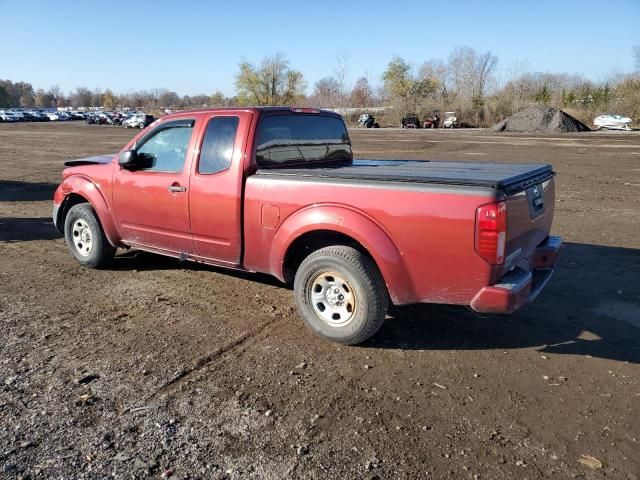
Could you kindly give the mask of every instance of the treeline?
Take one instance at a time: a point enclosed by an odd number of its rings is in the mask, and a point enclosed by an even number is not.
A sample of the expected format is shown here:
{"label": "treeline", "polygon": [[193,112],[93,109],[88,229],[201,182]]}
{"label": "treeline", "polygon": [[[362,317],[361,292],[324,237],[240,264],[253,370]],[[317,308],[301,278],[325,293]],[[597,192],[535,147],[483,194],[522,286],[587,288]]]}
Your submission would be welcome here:
{"label": "treeline", "polygon": [[359,78],[352,89],[345,88],[340,75],[342,71],[338,61],[337,75],[329,76],[315,83],[312,95],[306,99],[320,106],[362,107],[367,106],[394,106],[384,116],[385,123],[396,125],[406,112],[416,112],[421,118],[435,109],[442,111],[455,111],[460,122],[473,126],[490,126],[532,104],[542,104],[562,108],[589,125],[595,116],[607,112],[623,114],[640,123],[640,46],[633,50],[637,70],[633,73],[614,75],[606,81],[597,83],[577,74],[530,72],[523,64],[515,65],[507,75],[497,73],[498,58],[490,52],[479,52],[469,47],[456,47],[446,59],[429,59],[417,65],[401,57],[395,57],[388,63],[377,87],[373,89],[367,77]]}
{"label": "treeline", "polygon": [[209,106],[227,106],[231,102],[220,92],[216,92],[211,95],[180,96],[175,92],[165,89],[156,89],[136,91],[122,94],[118,94],[109,89],[103,91],[99,89],[91,90],[84,87],[78,87],[73,91],[66,93],[58,86],[53,86],[47,90],[41,89],[35,90],[31,83],[25,82],[12,82],[8,80],[0,80],[0,108],[7,107],[103,107],[107,109],[114,109],[120,107],[138,108],[151,110],[163,108],[183,108]]}
{"label": "treeline", "polygon": [[[391,58],[380,78],[374,79],[364,74],[352,84],[347,83],[350,59],[348,54],[338,54],[332,74],[320,79],[309,87],[302,72],[291,67],[286,57],[281,54],[266,57],[257,64],[242,61],[235,77],[235,96],[227,97],[218,91],[210,95],[181,96],[168,89],[154,89],[119,94],[107,89],[103,91],[80,87],[65,93],[58,86],[35,90],[30,83],[0,80],[0,107],[102,107],[109,109],[124,107],[149,110],[252,105],[291,105],[365,109],[373,107],[387,106],[382,123],[396,124],[405,113],[414,112],[422,116],[435,109],[442,111],[455,111],[462,122],[475,126],[491,125],[533,103],[562,107],[588,124],[596,114],[607,112],[620,113],[640,123],[640,72],[613,76],[608,81],[596,83],[580,75],[531,72],[521,65],[516,65],[507,76],[497,73],[498,58],[490,52],[480,52],[463,45],[454,49],[446,59],[432,59],[416,64],[400,57]],[[640,47],[633,50],[637,69],[640,70]]]}

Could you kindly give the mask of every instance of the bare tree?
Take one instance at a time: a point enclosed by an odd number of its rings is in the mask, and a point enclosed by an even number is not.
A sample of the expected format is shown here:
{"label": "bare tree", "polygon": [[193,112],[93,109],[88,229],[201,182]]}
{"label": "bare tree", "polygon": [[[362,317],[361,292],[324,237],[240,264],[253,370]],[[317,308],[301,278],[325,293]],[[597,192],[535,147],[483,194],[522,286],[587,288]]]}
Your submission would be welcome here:
{"label": "bare tree", "polygon": [[201,107],[209,105],[212,106],[219,106],[212,102],[216,94],[209,96],[203,94],[199,94],[190,97],[190,101],[189,105],[196,107]]}
{"label": "bare tree", "polygon": [[100,89],[96,88],[92,93],[91,95],[90,106],[95,107],[100,107],[102,104],[102,93]]}
{"label": "bare tree", "polygon": [[452,93],[463,102],[471,98],[473,94],[474,75],[476,60],[476,53],[472,48],[465,46],[457,46],[450,55],[448,61],[448,66],[450,73],[451,84],[453,92]]}
{"label": "bare tree", "polygon": [[640,70],[640,45],[635,45],[632,50],[633,52],[634,62],[636,70]]}
{"label": "bare tree", "polygon": [[226,99],[222,92],[218,91],[215,91],[210,97],[209,101],[209,105],[215,107],[222,107],[226,105]]}
{"label": "bare tree", "polygon": [[164,90],[160,95],[158,99],[159,106],[164,107],[173,107],[178,106],[180,102],[180,98],[175,91]]}
{"label": "bare tree", "polygon": [[484,116],[485,97],[488,91],[487,87],[497,64],[497,57],[490,52],[478,53],[469,46],[460,46],[455,48],[449,57],[448,65],[452,86],[457,103],[457,108],[460,109],[461,114],[470,107],[474,113],[476,123]]}
{"label": "bare tree", "polygon": [[341,108],[348,106],[346,100],[346,78],[348,74],[349,65],[351,57],[350,53],[347,51],[343,51],[336,54],[336,61],[335,76],[339,88],[338,107]]}
{"label": "bare tree", "polygon": [[43,89],[37,89],[35,96],[35,107],[50,107],[55,104],[55,98],[50,94]]}
{"label": "bare tree", "polygon": [[486,90],[488,79],[495,69],[498,61],[497,57],[490,52],[486,52],[479,55],[476,60],[475,73],[475,89],[474,96],[482,98],[486,95]]}
{"label": "bare tree", "polygon": [[115,108],[117,103],[117,100],[115,96],[111,90],[107,88],[103,95],[101,97],[101,106],[102,106],[107,109],[111,110]]}
{"label": "bare tree", "polygon": [[357,80],[355,85],[351,92],[350,99],[351,107],[362,108],[371,106],[372,101],[373,93],[372,89],[366,76],[363,76]]}
{"label": "bare tree", "polygon": [[63,91],[59,85],[55,85],[48,88],[47,94],[51,96],[54,100],[53,106],[62,107],[67,105],[67,99]]}
{"label": "bare tree", "polygon": [[449,69],[446,63],[440,59],[432,59],[425,62],[421,67],[419,73],[419,78],[428,78],[435,79],[438,84],[438,92],[440,95],[444,104],[446,105],[449,95],[448,87],[449,81]]}
{"label": "bare tree", "polygon": [[33,107],[35,104],[34,98],[33,94],[29,92],[26,92],[20,97],[19,102],[21,107]]}
{"label": "bare tree", "polygon": [[74,93],[70,94],[70,102],[73,107],[88,107],[91,105],[92,93],[88,88],[84,87],[77,87]]}
{"label": "bare tree", "polygon": [[334,77],[324,77],[316,82],[314,86],[313,99],[314,103],[321,107],[339,107],[339,98],[341,94],[341,88],[338,80]]}

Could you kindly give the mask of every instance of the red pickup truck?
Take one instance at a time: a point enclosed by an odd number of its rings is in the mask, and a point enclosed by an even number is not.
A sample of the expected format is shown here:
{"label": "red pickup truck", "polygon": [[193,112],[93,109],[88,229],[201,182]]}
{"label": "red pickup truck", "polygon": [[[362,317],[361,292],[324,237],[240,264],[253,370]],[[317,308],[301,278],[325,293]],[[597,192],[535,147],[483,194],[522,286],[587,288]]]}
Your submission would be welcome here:
{"label": "red pickup truck", "polygon": [[105,266],[119,248],[133,248],[198,262],[253,272],[265,272],[293,285],[297,306],[304,321],[317,335],[346,344],[358,344],[376,333],[384,320],[388,304],[435,303],[466,305],[478,312],[511,313],[536,297],[551,276],[562,241],[549,235],[554,210],[554,173],[550,165],[392,160],[388,161],[354,160],[348,132],[341,117],[333,112],[303,108],[266,107],[239,109],[213,109],[179,112],[160,119],[138,134],[118,154],[66,162],[62,182],[55,192],[53,217],[56,227],[64,234],[70,251],[81,264],[93,268]]}

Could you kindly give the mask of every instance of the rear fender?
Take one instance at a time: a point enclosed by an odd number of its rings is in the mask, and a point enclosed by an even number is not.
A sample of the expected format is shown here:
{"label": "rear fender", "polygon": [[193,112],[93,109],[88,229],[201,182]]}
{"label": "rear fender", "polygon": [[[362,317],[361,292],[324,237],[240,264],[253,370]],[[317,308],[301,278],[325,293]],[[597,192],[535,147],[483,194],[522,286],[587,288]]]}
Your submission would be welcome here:
{"label": "rear fender", "polygon": [[81,196],[90,203],[97,215],[104,231],[105,235],[112,246],[118,246],[121,236],[113,220],[113,213],[103,193],[98,185],[89,178],[83,175],[77,174],[65,178],[59,187],[56,196],[60,195],[64,199],[60,205],[58,213],[60,219],[57,223],[62,229],[64,224],[64,218],[61,217],[66,214],[67,209],[66,204],[70,196],[74,194]]}
{"label": "rear fender", "polygon": [[366,250],[376,263],[382,274],[391,298],[394,303],[400,304],[412,301],[415,297],[414,289],[399,250],[384,229],[366,214],[343,205],[322,204],[308,207],[298,211],[286,219],[278,229],[274,237],[270,257],[270,268],[273,275],[284,281],[284,262],[287,251],[296,239],[307,233],[319,230],[333,231],[350,237],[359,243]]}

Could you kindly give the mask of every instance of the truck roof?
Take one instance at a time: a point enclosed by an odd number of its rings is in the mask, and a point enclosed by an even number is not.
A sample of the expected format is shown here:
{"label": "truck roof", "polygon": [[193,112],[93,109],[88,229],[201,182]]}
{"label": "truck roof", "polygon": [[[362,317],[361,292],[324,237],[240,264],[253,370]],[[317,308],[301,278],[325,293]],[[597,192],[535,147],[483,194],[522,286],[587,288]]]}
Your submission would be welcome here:
{"label": "truck roof", "polygon": [[308,114],[319,114],[340,117],[338,113],[328,110],[311,107],[299,107],[277,106],[251,106],[247,107],[215,107],[194,109],[177,111],[162,117],[164,119],[176,116],[181,116],[187,113],[198,113],[225,112],[230,112],[237,111],[258,113],[267,112],[286,112]]}

